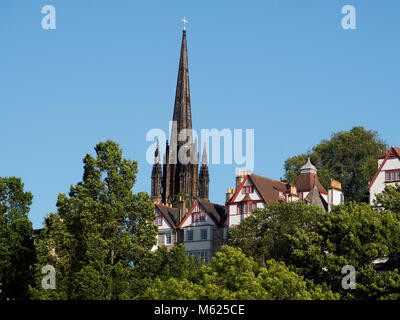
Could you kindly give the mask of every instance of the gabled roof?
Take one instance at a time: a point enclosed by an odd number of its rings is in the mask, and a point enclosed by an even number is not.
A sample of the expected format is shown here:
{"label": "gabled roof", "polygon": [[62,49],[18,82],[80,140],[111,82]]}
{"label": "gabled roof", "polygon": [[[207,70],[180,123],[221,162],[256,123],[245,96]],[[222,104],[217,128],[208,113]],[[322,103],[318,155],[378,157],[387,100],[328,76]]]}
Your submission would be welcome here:
{"label": "gabled roof", "polygon": [[224,220],[225,216],[225,206],[213,203],[208,201],[202,200],[199,199],[198,201],[208,214],[211,215],[214,220],[219,224]]}
{"label": "gabled roof", "polygon": [[393,151],[396,153],[398,158],[400,159],[400,148],[396,147],[392,147]]}
{"label": "gabled roof", "polygon": [[381,171],[387,160],[392,157],[397,157],[400,161],[400,148],[392,146],[390,149],[385,152],[385,156],[384,159],[378,169],[370,183],[368,187],[368,191],[371,188]]}
{"label": "gabled roof", "polygon": [[189,212],[187,213],[178,227],[180,228],[193,212],[195,208],[199,205],[203,207],[205,211],[214,222],[217,226],[221,226],[225,220],[226,216],[225,215],[225,206],[217,204],[211,202],[206,200],[202,200],[198,199],[193,206]]}
{"label": "gabled roof", "polygon": [[178,208],[170,207],[159,204],[155,204],[155,206],[160,212],[165,219],[172,228],[176,229],[178,224],[179,224],[179,210]]}
{"label": "gabled roof", "polygon": [[256,189],[265,203],[269,205],[281,199],[278,191],[282,191],[284,194],[288,189],[288,184],[284,182],[279,181],[267,178],[255,174],[251,174],[246,176],[246,177],[242,182],[240,186],[236,191],[234,196],[232,197],[231,201],[234,201],[237,196],[241,191],[244,185],[248,178],[249,178]]}

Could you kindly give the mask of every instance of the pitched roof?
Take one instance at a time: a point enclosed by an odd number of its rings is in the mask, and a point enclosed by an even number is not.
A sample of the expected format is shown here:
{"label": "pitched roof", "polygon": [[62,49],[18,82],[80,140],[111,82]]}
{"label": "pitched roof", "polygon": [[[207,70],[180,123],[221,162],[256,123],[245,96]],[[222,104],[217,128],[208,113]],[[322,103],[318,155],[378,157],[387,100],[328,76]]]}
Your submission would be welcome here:
{"label": "pitched roof", "polygon": [[199,199],[198,201],[200,205],[204,208],[207,213],[211,215],[211,216],[215,221],[217,225],[224,221],[225,217],[225,206],[213,203],[205,200],[201,200]]}
{"label": "pitched roof", "polygon": [[309,173],[307,173],[301,172],[295,184],[296,187],[298,192],[305,192],[309,191],[313,188],[314,184],[314,182],[317,187],[319,192],[327,193],[326,189],[324,188],[320,182],[316,173],[307,172]]}
{"label": "pitched roof", "polygon": [[179,222],[179,210],[178,208],[170,207],[159,204],[155,204],[155,206],[160,212],[167,221],[170,226],[175,229],[178,226]]}
{"label": "pitched roof", "polygon": [[205,211],[215,223],[216,225],[221,226],[225,220],[226,217],[225,212],[225,206],[213,203],[209,202],[211,201],[198,199],[197,200],[191,209],[185,216],[179,224],[178,227],[179,229],[194,211],[195,208],[199,205],[201,205]]}
{"label": "pitched roof", "polygon": [[396,154],[397,152],[397,157],[400,158],[400,148],[396,147],[392,147],[392,149],[393,149]]}
{"label": "pitched roof", "polygon": [[304,200],[311,205],[313,205],[321,208],[326,211],[328,211],[328,205],[324,198],[321,195],[316,186],[315,185]]}
{"label": "pitched roof", "polygon": [[[252,174],[249,176],[254,185],[266,204],[269,205],[281,199],[279,195],[278,191],[281,191],[285,193],[290,185],[287,183],[267,178],[258,175]],[[238,191],[241,189],[239,187]]]}

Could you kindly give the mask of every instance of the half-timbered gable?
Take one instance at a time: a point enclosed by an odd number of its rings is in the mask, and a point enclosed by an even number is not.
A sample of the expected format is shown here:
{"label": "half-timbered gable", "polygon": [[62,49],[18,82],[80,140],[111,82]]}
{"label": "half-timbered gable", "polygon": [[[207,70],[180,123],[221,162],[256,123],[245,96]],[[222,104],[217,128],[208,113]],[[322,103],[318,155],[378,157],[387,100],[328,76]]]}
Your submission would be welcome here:
{"label": "half-timbered gable", "polygon": [[183,231],[183,241],[185,245],[185,250],[188,255],[194,255],[208,261],[220,247],[223,241],[225,226],[225,207],[211,202],[198,199],[191,209],[186,215],[178,227]]}
{"label": "half-timbered gable", "polygon": [[158,226],[157,246],[163,246],[172,247],[180,242],[180,233],[178,228],[179,218],[179,209],[168,206],[166,206],[159,204],[155,204],[155,210],[156,218],[154,224]]}
{"label": "half-timbered gable", "polygon": [[247,174],[243,179],[243,180],[228,204],[229,208],[229,226],[237,225],[241,223],[242,220],[250,215],[257,208],[261,209],[270,204],[276,201],[286,201],[287,194],[289,189],[286,183],[270,179],[253,174]]}
{"label": "half-timbered gable", "polygon": [[392,147],[391,149],[384,152],[379,156],[378,161],[378,169],[375,175],[370,183],[368,188],[369,194],[369,201],[372,205],[376,199],[376,195],[384,191],[385,188],[388,184],[393,186],[397,183],[400,184],[400,148]]}

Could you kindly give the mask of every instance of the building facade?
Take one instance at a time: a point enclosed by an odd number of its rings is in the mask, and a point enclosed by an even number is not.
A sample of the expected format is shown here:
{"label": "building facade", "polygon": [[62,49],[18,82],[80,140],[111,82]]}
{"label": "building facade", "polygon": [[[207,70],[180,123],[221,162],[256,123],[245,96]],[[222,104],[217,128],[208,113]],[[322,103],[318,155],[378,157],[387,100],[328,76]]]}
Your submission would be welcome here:
{"label": "building facade", "polygon": [[220,205],[199,199],[185,216],[178,228],[183,231],[183,242],[185,246],[185,250],[187,254],[199,257],[208,262],[213,255],[218,251],[222,245],[226,231],[226,223],[225,206]]}
{"label": "building facade", "polygon": [[226,203],[228,214],[227,228],[241,224],[241,221],[253,213],[256,208],[262,209],[270,205],[275,202],[283,202],[302,201],[309,205],[317,206],[326,211],[330,211],[332,207],[343,203],[344,199],[340,183],[332,179],[328,191],[323,187],[318,178],[317,170],[308,158],[307,163],[301,168],[301,172],[295,184],[291,184],[256,175],[246,171],[239,171],[236,180],[236,188],[229,188],[226,197]]}
{"label": "building facade", "polygon": [[372,206],[376,199],[376,195],[383,192],[386,186],[389,185],[393,186],[397,183],[400,184],[400,148],[396,147],[392,147],[388,150],[382,152],[378,158],[378,169],[368,187],[369,197],[369,202]]}

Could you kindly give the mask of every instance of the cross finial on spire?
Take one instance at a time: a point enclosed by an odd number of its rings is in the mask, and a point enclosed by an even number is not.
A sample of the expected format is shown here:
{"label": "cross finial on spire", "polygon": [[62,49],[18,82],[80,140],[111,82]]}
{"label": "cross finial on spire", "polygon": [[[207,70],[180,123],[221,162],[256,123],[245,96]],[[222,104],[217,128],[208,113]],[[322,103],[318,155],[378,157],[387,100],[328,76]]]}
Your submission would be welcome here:
{"label": "cross finial on spire", "polygon": [[184,18],[181,20],[184,24],[184,30],[186,30],[186,23],[188,23],[188,19],[187,21],[185,15]]}

